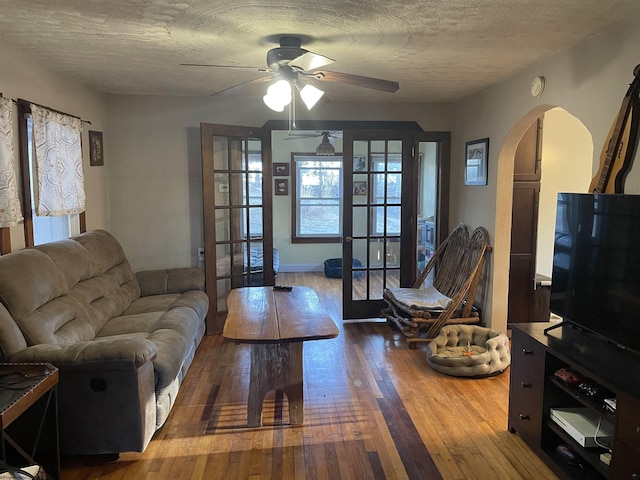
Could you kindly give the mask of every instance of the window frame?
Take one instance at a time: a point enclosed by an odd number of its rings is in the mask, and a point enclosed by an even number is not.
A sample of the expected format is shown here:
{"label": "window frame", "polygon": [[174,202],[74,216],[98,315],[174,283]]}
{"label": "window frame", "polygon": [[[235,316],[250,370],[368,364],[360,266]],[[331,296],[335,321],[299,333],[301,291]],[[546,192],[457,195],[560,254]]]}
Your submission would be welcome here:
{"label": "window frame", "polygon": [[338,200],[339,216],[339,231],[337,235],[300,235],[298,232],[298,211],[301,206],[298,197],[300,190],[298,183],[300,170],[296,158],[309,157],[315,158],[319,161],[328,161],[344,163],[342,155],[328,156],[322,156],[318,155],[314,152],[307,153],[301,152],[293,152],[291,155],[292,173],[291,190],[291,243],[303,244],[306,243],[340,243],[342,239],[343,206],[344,202],[343,194],[344,178],[344,168],[341,164],[339,175],[339,183],[340,183]]}

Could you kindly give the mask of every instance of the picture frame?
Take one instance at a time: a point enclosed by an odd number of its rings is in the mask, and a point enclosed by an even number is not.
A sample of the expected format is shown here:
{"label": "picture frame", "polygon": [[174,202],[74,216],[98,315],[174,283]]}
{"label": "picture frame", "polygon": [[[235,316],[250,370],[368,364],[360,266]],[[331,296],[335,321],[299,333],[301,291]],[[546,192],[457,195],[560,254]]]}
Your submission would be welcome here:
{"label": "picture frame", "polygon": [[488,163],[489,137],[471,141],[465,143],[465,185],[478,185],[485,186],[488,182]]}
{"label": "picture frame", "polygon": [[89,150],[90,166],[103,166],[104,164],[103,132],[88,130],[89,140]]}
{"label": "picture frame", "polygon": [[275,187],[274,189],[275,195],[288,195],[289,193],[289,184],[288,179],[275,179]]}
{"label": "picture frame", "polygon": [[367,194],[367,181],[354,181],[353,184],[353,195],[356,196],[363,196]]}
{"label": "picture frame", "polygon": [[289,176],[290,174],[290,164],[288,163],[274,163],[273,166],[273,176]]}

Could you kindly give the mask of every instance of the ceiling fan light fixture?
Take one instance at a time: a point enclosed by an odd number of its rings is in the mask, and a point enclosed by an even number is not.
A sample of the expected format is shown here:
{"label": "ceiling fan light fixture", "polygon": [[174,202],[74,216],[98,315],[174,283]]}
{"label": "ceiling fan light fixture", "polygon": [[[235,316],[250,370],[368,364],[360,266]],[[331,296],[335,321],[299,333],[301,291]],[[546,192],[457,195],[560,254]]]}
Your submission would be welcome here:
{"label": "ceiling fan light fixture", "polygon": [[292,96],[292,91],[291,84],[286,80],[279,80],[270,86],[267,90],[267,94],[263,98],[264,103],[271,109],[277,112],[282,112],[285,106],[291,102]]}
{"label": "ceiling fan light fixture", "polygon": [[306,84],[300,91],[300,96],[305,104],[308,110],[312,109],[324,94],[325,92],[309,84]]}
{"label": "ceiling fan light fixture", "polygon": [[317,146],[316,151],[316,155],[321,156],[331,156],[335,155],[335,147],[331,143],[329,139],[329,132],[323,132],[323,137],[321,143]]}

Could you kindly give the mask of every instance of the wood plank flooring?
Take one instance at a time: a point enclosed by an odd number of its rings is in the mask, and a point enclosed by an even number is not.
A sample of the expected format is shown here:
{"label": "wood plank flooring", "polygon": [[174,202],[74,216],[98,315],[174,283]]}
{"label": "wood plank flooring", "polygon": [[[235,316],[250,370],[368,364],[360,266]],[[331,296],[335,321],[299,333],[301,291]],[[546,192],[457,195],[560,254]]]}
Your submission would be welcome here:
{"label": "wood plank flooring", "polygon": [[303,285],[313,287],[340,328],[340,336],[335,339],[304,343],[304,388],[305,422],[303,426],[289,426],[287,400],[278,394],[270,393],[265,402],[262,428],[248,428],[246,414],[250,360],[248,346],[224,342],[220,335],[206,336],[185,379],[169,419],[143,453],[123,453],[115,460],[85,457],[63,459],[62,480],[109,479],[329,479],[414,479],[418,480],[525,479],[547,480],[557,478],[529,449],[518,436],[507,432],[509,374],[476,380],[449,377],[436,373],[427,366],[423,349],[409,350],[401,334],[384,323],[343,323],[341,317],[341,279],[327,279],[321,274],[281,274],[277,277],[280,284]]}

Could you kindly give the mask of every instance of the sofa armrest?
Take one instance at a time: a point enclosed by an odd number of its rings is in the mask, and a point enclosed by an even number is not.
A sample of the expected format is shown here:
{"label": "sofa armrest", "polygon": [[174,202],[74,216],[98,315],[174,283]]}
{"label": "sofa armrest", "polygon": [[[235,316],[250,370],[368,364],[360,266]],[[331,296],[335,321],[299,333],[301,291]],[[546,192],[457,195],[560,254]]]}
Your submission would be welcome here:
{"label": "sofa armrest", "polygon": [[158,270],[149,270],[137,272],[136,276],[141,288],[141,296],[156,295],[174,293],[181,293],[194,290],[205,291],[205,276],[203,270],[193,267],[188,267],[184,268],[178,268]]}
{"label": "sofa armrest", "polygon": [[33,345],[10,356],[10,362],[18,362],[35,363],[46,362],[57,366],[70,365],[79,366],[85,364],[94,370],[99,363],[115,363],[130,364],[137,368],[154,359],[157,354],[157,348],[151,341],[145,338],[121,335],[111,337],[97,338],[90,341],[66,345],[46,344]]}

